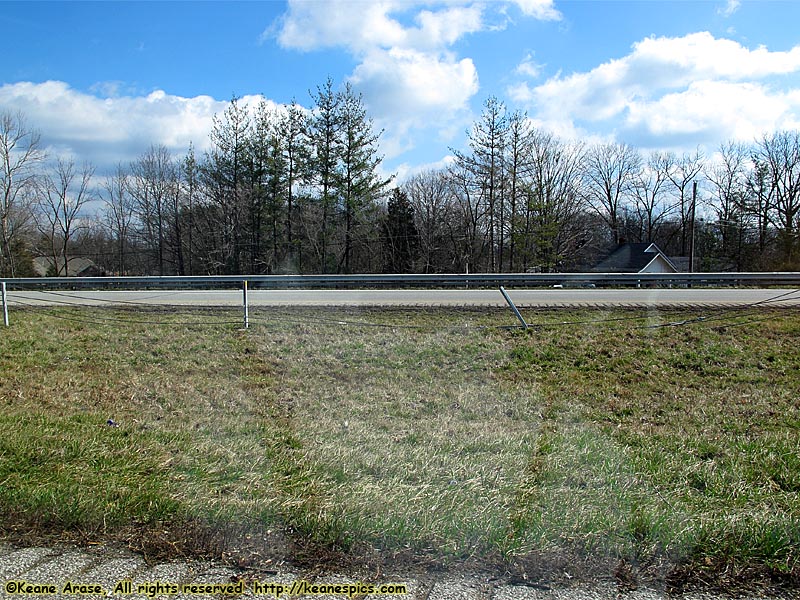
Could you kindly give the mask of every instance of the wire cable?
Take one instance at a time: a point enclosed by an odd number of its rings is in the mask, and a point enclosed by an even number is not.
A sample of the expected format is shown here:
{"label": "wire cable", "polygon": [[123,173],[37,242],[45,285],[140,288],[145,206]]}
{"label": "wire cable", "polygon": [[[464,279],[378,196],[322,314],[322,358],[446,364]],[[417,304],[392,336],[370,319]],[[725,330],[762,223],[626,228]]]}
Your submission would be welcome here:
{"label": "wire cable", "polygon": [[[298,318],[284,310],[270,310],[271,315],[278,314],[284,317],[277,322],[293,325],[314,323],[326,325],[389,329],[393,330],[402,329],[422,331],[516,330],[523,328],[518,325],[467,325],[444,327],[437,325],[413,325],[397,323],[378,323],[356,320],[329,318],[317,315]],[[758,315],[752,309],[784,301],[790,296],[800,293],[800,289],[794,289],[772,297],[739,306],[718,310],[709,315],[702,315],[691,318],[655,324],[643,324],[636,327],[642,329],[653,329],[685,326],[697,323],[708,323],[716,321],[726,321]],[[241,324],[240,320],[227,320],[200,322],[190,321],[163,321],[94,316],[90,319],[63,316],[43,308],[37,303],[40,299],[15,293],[11,301],[19,305],[37,309],[57,318],[99,323],[108,322],[161,325],[220,325]],[[652,315],[641,315],[596,319],[529,324],[530,329],[538,329],[571,326],[586,326],[611,323],[621,324],[630,323],[652,318]],[[51,299],[49,302],[66,306],[90,309],[107,308],[109,304],[119,303],[140,307],[161,308],[159,304],[131,301],[97,300],[71,294],[49,291],[43,293],[62,297],[96,301],[100,304],[91,304]],[[249,319],[250,323],[272,325],[277,319],[261,318],[257,316]],[[718,325],[719,330],[732,326],[743,326],[749,322],[727,325]],[[759,322],[765,319],[750,320],[750,322]]]}
{"label": "wire cable", "polygon": [[[112,317],[95,316],[89,317],[73,317],[63,315],[51,309],[44,308],[40,305],[27,302],[19,302],[19,304],[52,317],[66,320],[97,324],[103,324],[110,322],[133,324],[156,325],[209,326],[218,326],[235,324],[239,325],[243,324],[241,320],[200,321],[166,321],[131,319],[127,319]],[[75,307],[94,309],[99,307],[88,305],[78,305],[65,303]]]}
{"label": "wire cable", "polygon": [[[91,300],[98,303],[119,304],[126,304],[138,306],[158,306],[158,304],[154,303],[143,302],[136,300],[107,299],[101,298],[89,298],[72,293],[67,293],[48,290],[37,290],[39,293],[71,298],[74,298],[86,300]],[[170,294],[160,292],[158,294],[142,298],[142,300],[167,297],[176,295],[174,293]]]}

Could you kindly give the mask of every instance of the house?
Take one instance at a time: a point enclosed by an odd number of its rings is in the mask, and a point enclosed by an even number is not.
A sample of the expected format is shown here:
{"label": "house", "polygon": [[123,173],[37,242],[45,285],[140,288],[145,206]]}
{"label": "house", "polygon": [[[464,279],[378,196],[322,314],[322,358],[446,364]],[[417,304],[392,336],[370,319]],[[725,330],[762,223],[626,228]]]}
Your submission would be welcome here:
{"label": "house", "polygon": [[[106,275],[105,271],[88,258],[80,257],[68,258],[68,271],[66,276],[73,277],[81,277],[104,276]],[[54,276],[63,276],[64,262],[63,257],[58,257],[57,266],[53,267],[53,257],[46,257],[42,256],[33,259],[34,270],[39,277]]]}
{"label": "house", "polygon": [[679,269],[658,247],[655,243],[622,243],[596,265],[590,269],[590,272],[601,273],[677,273]]}

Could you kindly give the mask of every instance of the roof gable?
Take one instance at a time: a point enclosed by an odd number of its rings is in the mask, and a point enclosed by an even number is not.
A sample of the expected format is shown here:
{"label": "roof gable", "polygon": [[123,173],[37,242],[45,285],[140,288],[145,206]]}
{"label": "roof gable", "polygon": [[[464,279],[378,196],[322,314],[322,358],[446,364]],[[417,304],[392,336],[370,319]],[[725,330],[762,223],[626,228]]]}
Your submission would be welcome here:
{"label": "roof gable", "polygon": [[677,269],[655,243],[635,243],[620,245],[591,269],[591,272],[628,272],[637,273],[648,269],[654,261],[663,261],[665,269],[677,272]]}
{"label": "roof gable", "polygon": [[[72,257],[68,259],[68,271],[67,276],[75,276],[96,275],[103,271],[94,262],[87,258],[83,257]],[[55,270],[60,276],[64,276],[63,269],[63,257],[58,257],[58,262],[54,264],[53,257],[47,256],[42,256],[33,258],[34,268],[38,275],[43,277]]]}

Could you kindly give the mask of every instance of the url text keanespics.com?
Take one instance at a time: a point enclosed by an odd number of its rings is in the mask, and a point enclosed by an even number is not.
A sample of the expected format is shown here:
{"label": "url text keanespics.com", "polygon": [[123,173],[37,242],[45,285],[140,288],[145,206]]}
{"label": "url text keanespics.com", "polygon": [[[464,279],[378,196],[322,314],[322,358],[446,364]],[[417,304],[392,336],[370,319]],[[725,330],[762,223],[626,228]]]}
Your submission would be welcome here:
{"label": "url text keanespics.com", "polygon": [[241,580],[235,583],[177,583],[165,581],[139,582],[135,583],[130,580],[118,581],[111,591],[96,583],[79,583],[68,581],[62,585],[21,580],[7,580],[3,589],[8,594],[26,596],[30,595],[43,596],[60,594],[65,595],[91,595],[110,596],[144,595],[151,598],[162,595],[175,595],[179,594],[237,596],[249,591],[255,595],[270,596],[276,598],[310,595],[337,594],[351,598],[357,595],[408,595],[408,587],[404,584],[383,584],[379,585],[361,582],[328,584],[324,583],[312,583],[305,580],[296,580],[290,583],[266,582],[255,580],[248,582]]}

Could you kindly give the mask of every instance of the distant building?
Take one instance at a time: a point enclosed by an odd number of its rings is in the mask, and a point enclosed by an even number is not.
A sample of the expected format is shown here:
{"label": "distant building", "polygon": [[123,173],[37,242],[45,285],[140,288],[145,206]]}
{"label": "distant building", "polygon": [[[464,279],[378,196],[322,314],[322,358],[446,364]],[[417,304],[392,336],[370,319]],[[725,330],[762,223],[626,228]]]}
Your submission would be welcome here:
{"label": "distant building", "polygon": [[626,243],[620,245],[588,271],[598,273],[678,273],[679,269],[658,247],[655,243],[636,243],[630,244]]}
{"label": "distant building", "polygon": [[64,262],[63,257],[59,257],[55,267],[53,261],[53,257],[37,257],[33,259],[34,270],[39,277],[54,276],[87,277],[106,276],[105,271],[88,258],[80,257],[68,258],[68,272],[64,274]]}

